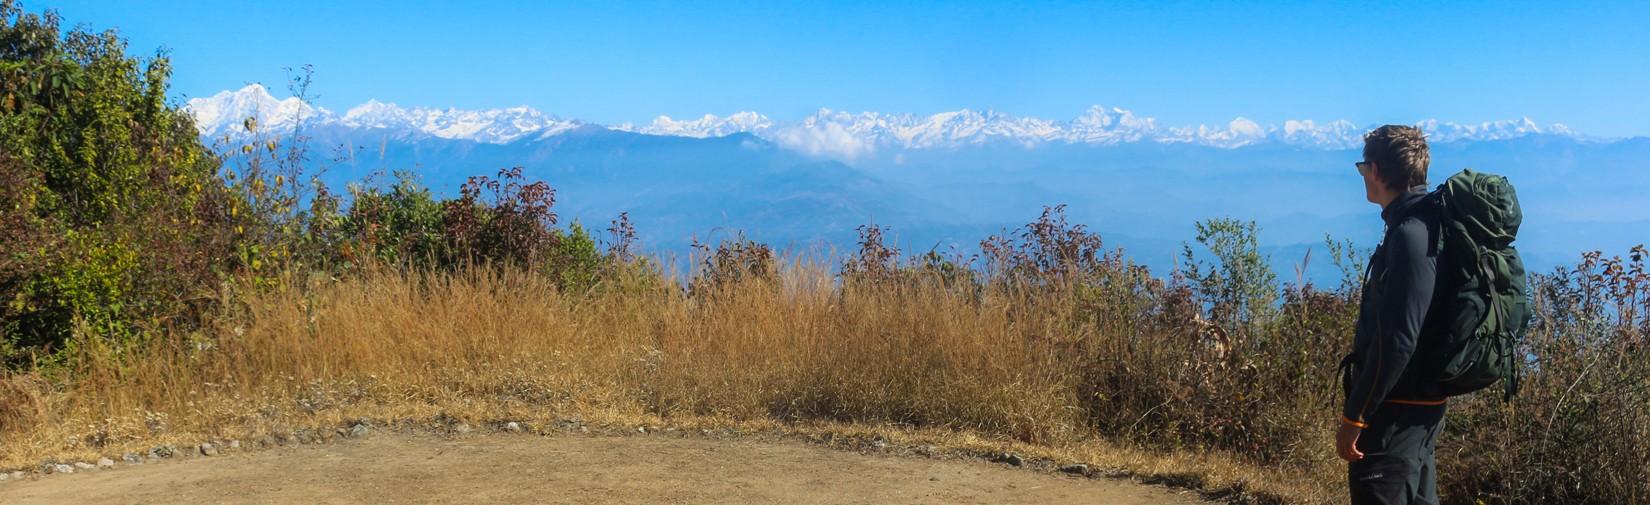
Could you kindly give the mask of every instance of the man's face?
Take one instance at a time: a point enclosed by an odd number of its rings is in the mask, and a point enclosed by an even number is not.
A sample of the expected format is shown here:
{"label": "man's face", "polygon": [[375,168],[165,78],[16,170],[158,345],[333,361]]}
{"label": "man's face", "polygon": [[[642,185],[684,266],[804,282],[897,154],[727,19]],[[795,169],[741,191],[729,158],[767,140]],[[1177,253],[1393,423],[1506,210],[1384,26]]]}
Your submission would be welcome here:
{"label": "man's face", "polygon": [[1363,179],[1366,191],[1366,198],[1369,202],[1383,205],[1387,202],[1382,199],[1386,190],[1384,185],[1375,169],[1376,163],[1366,160],[1356,163],[1357,170]]}

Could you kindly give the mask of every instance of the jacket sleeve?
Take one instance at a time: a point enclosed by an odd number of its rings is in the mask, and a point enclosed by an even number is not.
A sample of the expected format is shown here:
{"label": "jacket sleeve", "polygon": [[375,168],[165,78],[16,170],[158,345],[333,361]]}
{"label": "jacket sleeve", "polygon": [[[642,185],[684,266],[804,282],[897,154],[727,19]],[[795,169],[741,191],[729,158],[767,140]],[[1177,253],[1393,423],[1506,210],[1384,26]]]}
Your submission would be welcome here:
{"label": "jacket sleeve", "polygon": [[1378,305],[1380,312],[1375,319],[1375,331],[1366,344],[1363,361],[1359,363],[1342,413],[1344,422],[1362,427],[1389,393],[1414,354],[1419,333],[1431,302],[1436,282],[1437,259],[1431,246],[1433,239],[1424,222],[1418,219],[1405,220],[1388,238],[1386,286]]}

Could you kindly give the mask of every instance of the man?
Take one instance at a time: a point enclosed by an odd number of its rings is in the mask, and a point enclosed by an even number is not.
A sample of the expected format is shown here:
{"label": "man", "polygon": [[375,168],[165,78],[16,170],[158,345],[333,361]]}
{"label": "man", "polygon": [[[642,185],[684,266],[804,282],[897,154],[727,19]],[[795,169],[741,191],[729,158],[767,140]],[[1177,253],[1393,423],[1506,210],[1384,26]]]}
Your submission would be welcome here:
{"label": "man", "polygon": [[1428,195],[1427,174],[1430,156],[1422,131],[1415,127],[1387,125],[1366,134],[1362,162],[1356,163],[1370,202],[1380,205],[1387,232],[1368,263],[1352,354],[1343,363],[1346,398],[1336,439],[1337,454],[1349,463],[1349,480],[1353,504],[1437,504],[1435,449],[1445,413],[1445,397],[1434,392],[1420,370],[1423,359],[1413,359],[1436,351],[1431,346],[1445,330],[1441,310],[1434,310],[1434,291],[1440,291],[1439,210],[1437,201]]}

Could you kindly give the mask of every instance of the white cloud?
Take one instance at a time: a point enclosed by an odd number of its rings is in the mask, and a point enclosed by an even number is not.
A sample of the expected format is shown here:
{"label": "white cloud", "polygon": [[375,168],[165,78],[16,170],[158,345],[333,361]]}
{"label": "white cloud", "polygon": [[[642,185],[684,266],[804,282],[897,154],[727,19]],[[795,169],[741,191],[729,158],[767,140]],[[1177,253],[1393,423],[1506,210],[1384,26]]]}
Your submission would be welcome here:
{"label": "white cloud", "polygon": [[810,127],[796,127],[779,129],[771,134],[775,142],[781,146],[816,156],[836,157],[848,161],[870,153],[875,149],[870,143],[834,122],[826,122]]}

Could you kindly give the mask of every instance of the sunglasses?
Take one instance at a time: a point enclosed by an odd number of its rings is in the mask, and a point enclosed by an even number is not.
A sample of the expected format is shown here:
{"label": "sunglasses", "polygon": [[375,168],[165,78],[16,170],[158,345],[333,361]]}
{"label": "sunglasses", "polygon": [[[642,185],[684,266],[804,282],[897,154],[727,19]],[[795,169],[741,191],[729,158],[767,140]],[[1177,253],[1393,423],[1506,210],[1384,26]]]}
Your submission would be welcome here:
{"label": "sunglasses", "polygon": [[1373,162],[1363,161],[1355,162],[1355,165],[1358,171],[1361,175],[1367,175],[1373,166]]}

